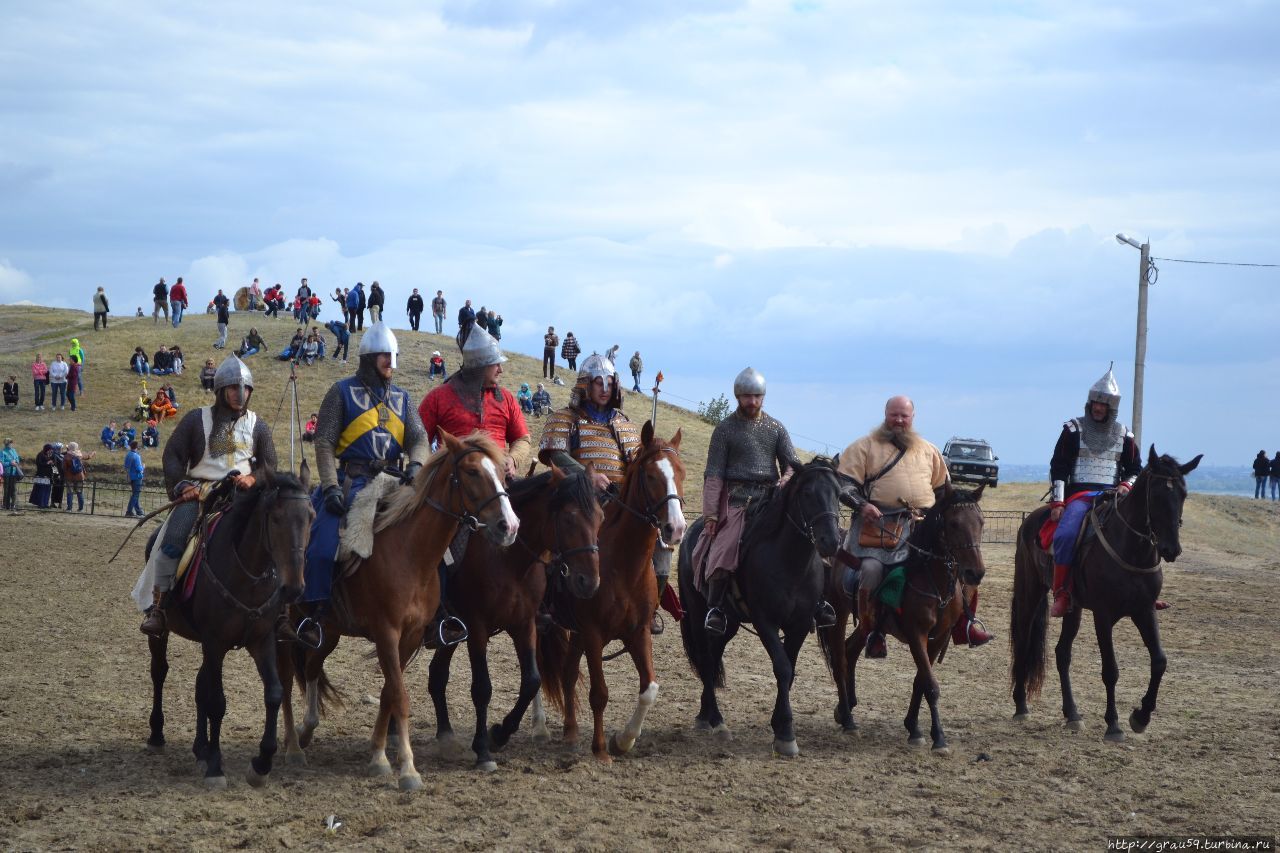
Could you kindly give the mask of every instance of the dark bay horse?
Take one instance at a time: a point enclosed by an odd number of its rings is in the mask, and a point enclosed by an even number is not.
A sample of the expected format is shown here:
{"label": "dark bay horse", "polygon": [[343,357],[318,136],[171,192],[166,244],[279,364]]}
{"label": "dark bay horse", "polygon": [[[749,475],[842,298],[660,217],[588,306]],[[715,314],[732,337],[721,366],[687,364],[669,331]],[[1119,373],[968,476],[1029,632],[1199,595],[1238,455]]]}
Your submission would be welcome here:
{"label": "dark bay horse", "polygon": [[[909,647],[917,670],[905,723],[911,746],[922,746],[926,742],[918,724],[921,699],[927,700],[931,716],[932,752],[943,757],[950,753],[941,724],[938,706],[940,691],[933,666],[944,658],[954,625],[964,617],[963,598],[966,586],[979,586],[986,572],[980,548],[984,519],[979,503],[986,484],[972,491],[956,491],[948,484],[939,501],[925,513],[910,535],[906,579],[900,607],[896,612],[883,607],[878,627],[887,635],[892,635]],[[862,624],[845,640],[844,630],[853,606],[836,581],[830,585],[837,612],[837,625],[819,631],[819,640],[829,664],[839,697],[835,712],[835,719],[847,733],[857,729],[851,711],[856,705],[856,665],[866,643],[867,633]]]}
{"label": "dark bay horse", "polygon": [[[1080,626],[1083,608],[1091,610],[1102,662],[1102,675],[1107,694],[1106,741],[1124,741],[1114,698],[1118,672],[1112,636],[1114,625],[1126,615],[1134,623],[1150,655],[1150,680],[1140,707],[1133,709],[1128,721],[1133,732],[1142,733],[1149,724],[1167,662],[1160,641],[1155,605],[1163,583],[1161,560],[1172,562],[1181,554],[1179,531],[1187,490],[1184,476],[1198,467],[1202,454],[1182,466],[1170,455],[1158,456],[1152,444],[1146,468],[1141,472],[1128,496],[1117,501],[1098,529],[1096,540],[1086,545],[1073,572],[1072,610],[1062,619],[1062,631],[1056,647],[1056,660],[1062,688],[1063,712],[1070,730],[1080,730],[1082,719],[1073,698],[1070,681],[1071,648]],[[1028,719],[1027,697],[1035,697],[1042,687],[1047,649],[1047,593],[1051,586],[1052,556],[1039,547],[1038,534],[1051,509],[1045,506],[1030,514],[1019,530],[1015,556],[1015,572],[1011,619],[1011,679],[1017,720]]]}
{"label": "dark bay horse", "polygon": [[[830,460],[818,458],[797,469],[749,525],[741,550],[740,566],[734,577],[750,618],[773,665],[778,690],[771,722],[774,734],[773,751],[786,758],[798,755],[789,696],[798,654],[813,625],[815,611],[822,596],[825,572],[822,558],[833,555],[841,544],[838,523],[843,484]],[[696,520],[681,547],[679,557],[679,590],[686,617],[679,623],[686,656],[703,683],[700,709],[694,727],[728,735],[714,691],[724,684],[723,652],[745,618],[732,607],[727,609],[728,625],[725,635],[717,636],[705,631],[706,598],[694,585],[693,552],[702,531],[702,519]]]}
{"label": "dark bay horse", "polygon": [[[513,483],[510,496],[521,525],[515,545],[504,549],[479,536],[471,538],[461,565],[449,584],[451,606],[469,627],[468,649],[472,673],[471,695],[476,708],[476,727],[472,745],[478,770],[490,771],[497,769],[491,753],[505,746],[541,687],[541,677],[536,662],[537,633],[536,617],[546,589],[549,569],[562,575],[573,594],[583,600],[593,597],[600,584],[598,532],[604,516],[590,480],[590,471],[566,474],[554,466],[551,471]],[[512,638],[521,672],[520,687],[515,705],[499,726],[487,727],[488,707],[492,693],[488,661],[489,636],[505,630]],[[454,646],[437,649],[430,664],[429,689],[436,710],[437,738],[443,745],[454,740],[445,696]]]}
{"label": "dark bay horse", "polygon": [[[641,448],[627,466],[617,497],[608,501],[600,533],[600,587],[591,600],[575,600],[572,608],[573,632],[555,624],[540,635],[538,648],[544,693],[551,705],[564,714],[564,742],[577,741],[576,692],[581,657],[586,654],[590,679],[590,702],[594,720],[592,752],[601,763],[611,763],[611,752],[621,755],[632,749],[659,691],[652,659],[652,638],[649,629],[659,596],[651,558],[659,533],[669,545],[677,545],[686,533],[682,508],[685,470],[678,451],[682,436],[679,430],[668,443],[657,437],[650,421],[641,430]],[[621,734],[615,733],[606,746],[603,715],[609,697],[603,669],[603,651],[606,643],[621,639],[639,674],[639,695],[637,707]],[[535,709],[535,731],[537,735],[539,709]]]}
{"label": "dark bay horse", "polygon": [[400,790],[419,790],[423,783],[416,769],[409,736],[410,704],[402,672],[421,645],[424,633],[438,609],[440,593],[437,567],[462,522],[482,530],[486,538],[499,545],[511,545],[520,528],[501,479],[502,451],[480,432],[459,440],[441,430],[441,447],[416,474],[412,488],[401,488],[379,509],[372,553],[353,574],[335,585],[335,605],[331,613],[321,618],[324,640],[319,650],[294,653],[303,659],[301,668],[294,659],[280,666],[292,676],[295,672],[308,700],[304,721],[294,736],[291,699],[285,698],[286,753],[308,746],[319,720],[322,696],[333,693],[322,664],[343,635],[364,637],[373,641],[384,682],[371,743],[370,774],[378,776],[393,772],[385,751],[390,720],[394,715],[397,725]]}
{"label": "dark bay horse", "polygon": [[[284,689],[277,669],[276,624],[285,604],[294,600],[302,593],[304,560],[313,514],[309,501],[309,469],[304,461],[300,477],[261,469],[254,472],[256,484],[245,492],[235,492],[229,480],[225,487],[234,493],[232,504],[202,545],[198,563],[188,570],[199,572],[191,599],[169,606],[164,613],[171,632],[201,645],[202,661],[196,683],[197,724],[193,752],[203,766],[206,786],[225,788],[219,732],[227,706],[223,685],[223,663],[228,650],[243,646],[253,658],[264,686],[265,726],[258,753],[245,777],[254,786],[264,785],[277,750],[277,720]],[[152,753],[165,751],[163,691],[168,669],[168,634],[149,638],[153,700],[148,748]],[[147,548],[148,557],[155,541],[155,533]]]}

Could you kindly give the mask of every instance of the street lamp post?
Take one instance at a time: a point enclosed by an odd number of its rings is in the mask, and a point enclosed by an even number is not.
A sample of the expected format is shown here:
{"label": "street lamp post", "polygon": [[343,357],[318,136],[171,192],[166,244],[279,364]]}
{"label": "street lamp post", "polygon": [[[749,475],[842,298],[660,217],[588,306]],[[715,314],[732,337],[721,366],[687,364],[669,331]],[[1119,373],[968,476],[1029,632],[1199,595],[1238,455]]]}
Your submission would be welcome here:
{"label": "street lamp post", "polygon": [[1135,446],[1141,447],[1144,375],[1147,338],[1147,305],[1149,281],[1149,274],[1151,267],[1149,242],[1141,243],[1123,233],[1117,233],[1116,238],[1117,242],[1131,246],[1139,250],[1141,254],[1139,275],[1133,399],[1132,424]]}

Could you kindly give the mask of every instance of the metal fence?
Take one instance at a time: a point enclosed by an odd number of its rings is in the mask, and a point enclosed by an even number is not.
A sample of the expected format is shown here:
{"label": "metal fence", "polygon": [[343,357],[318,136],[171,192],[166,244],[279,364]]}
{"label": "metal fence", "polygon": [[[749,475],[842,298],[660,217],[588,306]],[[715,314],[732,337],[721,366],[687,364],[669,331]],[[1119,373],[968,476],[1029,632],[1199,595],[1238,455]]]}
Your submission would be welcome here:
{"label": "metal fence", "polygon": [[[83,483],[84,512],[88,514],[123,517],[131,494],[130,484],[116,481],[88,480]],[[61,506],[39,507],[29,501],[35,485],[34,478],[29,476],[17,485],[17,511],[66,510],[69,490],[64,488]],[[145,514],[166,505],[170,500],[163,489],[143,487],[138,500]],[[79,504],[76,500],[72,509],[78,511]]]}
{"label": "metal fence", "polygon": [[[982,540],[982,545],[1009,544],[1016,543],[1017,532],[1029,513],[1025,511],[1013,510],[984,510],[983,514],[985,522]],[[850,509],[842,507],[839,524],[842,529],[847,530],[851,524],[852,515]],[[690,524],[702,514],[686,510],[685,517]]]}

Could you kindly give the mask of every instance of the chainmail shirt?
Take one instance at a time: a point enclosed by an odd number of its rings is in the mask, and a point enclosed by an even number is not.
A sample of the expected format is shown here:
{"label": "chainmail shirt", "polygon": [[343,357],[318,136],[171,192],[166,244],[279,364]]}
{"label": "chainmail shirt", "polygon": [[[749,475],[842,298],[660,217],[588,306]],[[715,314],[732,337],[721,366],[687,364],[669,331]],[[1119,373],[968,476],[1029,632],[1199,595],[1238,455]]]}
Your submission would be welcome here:
{"label": "chainmail shirt", "polygon": [[758,418],[749,419],[736,410],[717,425],[711,437],[704,478],[771,485],[777,482],[781,473],[795,458],[795,450],[785,425],[763,411]]}

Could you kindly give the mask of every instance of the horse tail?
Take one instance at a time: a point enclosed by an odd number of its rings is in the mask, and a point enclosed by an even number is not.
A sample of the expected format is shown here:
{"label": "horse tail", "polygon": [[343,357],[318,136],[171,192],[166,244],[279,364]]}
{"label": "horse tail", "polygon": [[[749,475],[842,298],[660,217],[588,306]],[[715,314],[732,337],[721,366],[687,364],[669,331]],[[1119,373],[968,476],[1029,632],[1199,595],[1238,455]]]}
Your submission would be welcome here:
{"label": "horse tail", "polygon": [[[321,661],[319,665],[317,682],[319,711],[322,716],[326,714],[329,706],[340,709],[346,706],[341,693],[329,679]],[[294,643],[291,650],[294,678],[299,693],[305,696],[307,685],[307,655],[308,649],[299,644]]]}
{"label": "horse tail", "polygon": [[1044,679],[1047,649],[1047,614],[1046,587],[1039,574],[1038,566],[1037,539],[1039,525],[1043,522],[1043,513],[1033,513],[1019,530],[1015,554],[1015,571],[1010,620],[1010,678],[1012,686],[1023,685],[1028,698],[1033,698],[1039,694]]}
{"label": "horse tail", "polygon": [[702,519],[698,519],[687,531],[679,551],[678,582],[681,602],[686,612],[685,618],[679,622],[683,647],[688,661],[694,672],[706,682],[712,682],[717,687],[725,687],[725,677],[722,658],[716,662],[712,672],[708,660],[710,654],[704,622],[707,606],[703,597],[694,587],[692,555],[701,531]]}
{"label": "horse tail", "polygon": [[830,674],[835,675],[832,657],[832,640],[834,639],[838,642],[842,641],[836,625],[828,628],[819,628],[816,632],[820,648]]}
{"label": "horse tail", "polygon": [[569,654],[570,636],[568,631],[556,625],[552,625],[539,635],[536,654],[538,669],[542,679],[542,689],[545,699],[557,713],[563,715],[565,710],[564,693],[565,682],[564,669]]}

